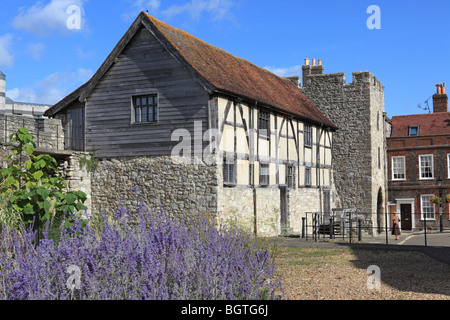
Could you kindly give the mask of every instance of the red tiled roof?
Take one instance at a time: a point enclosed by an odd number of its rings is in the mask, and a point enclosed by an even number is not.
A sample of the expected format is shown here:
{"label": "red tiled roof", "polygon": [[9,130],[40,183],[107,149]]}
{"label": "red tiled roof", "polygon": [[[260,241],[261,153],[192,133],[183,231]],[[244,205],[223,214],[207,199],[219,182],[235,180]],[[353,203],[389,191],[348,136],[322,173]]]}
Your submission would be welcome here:
{"label": "red tiled roof", "polygon": [[419,126],[419,136],[431,135],[444,134],[450,134],[450,112],[444,112],[442,113],[436,113],[422,114],[412,115],[396,116],[392,117],[393,128],[392,137],[404,137],[409,135],[409,126]]}
{"label": "red tiled roof", "polygon": [[298,116],[326,126],[335,129],[338,127],[331,121],[290,81],[280,77],[241,58],[235,56],[223,50],[213,46],[181,30],[172,27],[145,13],[149,21],[161,32],[192,68],[218,90],[236,94],[282,110]]}
{"label": "red tiled roof", "polygon": [[139,25],[145,21],[160,34],[156,36],[163,37],[169,45],[171,50],[175,50],[194,71],[199,77],[207,81],[208,87],[213,86],[214,91],[233,94],[285,112],[310,122],[323,125],[334,130],[339,128],[330,120],[290,81],[280,77],[243,59],[236,57],[193,36],[182,30],[170,26],[145,13],[141,13],[102,65],[88,82],[48,110],[45,115],[52,116],[65,108],[76,99],[81,99],[86,97],[109,67],[115,56],[119,54]]}

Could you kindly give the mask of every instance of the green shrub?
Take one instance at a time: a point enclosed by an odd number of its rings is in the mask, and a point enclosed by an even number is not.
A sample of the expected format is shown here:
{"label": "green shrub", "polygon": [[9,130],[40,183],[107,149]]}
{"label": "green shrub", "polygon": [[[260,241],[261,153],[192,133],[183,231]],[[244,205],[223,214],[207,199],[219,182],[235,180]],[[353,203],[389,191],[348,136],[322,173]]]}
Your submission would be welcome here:
{"label": "green shrub", "polygon": [[[33,137],[26,128],[22,128],[9,136],[10,141],[7,145],[10,150],[10,152],[6,158],[8,167],[0,170],[0,193],[6,201],[4,215],[8,216],[4,221],[14,220],[14,216],[9,217],[10,212],[20,213],[22,222],[26,227],[31,225],[38,230],[47,221],[54,218],[58,214],[64,214],[75,213],[86,209],[84,203],[87,197],[85,193],[81,191],[67,191],[67,184],[58,174],[56,160],[48,154],[38,155],[33,155],[36,145]],[[70,222],[66,221],[66,227],[70,226]]]}

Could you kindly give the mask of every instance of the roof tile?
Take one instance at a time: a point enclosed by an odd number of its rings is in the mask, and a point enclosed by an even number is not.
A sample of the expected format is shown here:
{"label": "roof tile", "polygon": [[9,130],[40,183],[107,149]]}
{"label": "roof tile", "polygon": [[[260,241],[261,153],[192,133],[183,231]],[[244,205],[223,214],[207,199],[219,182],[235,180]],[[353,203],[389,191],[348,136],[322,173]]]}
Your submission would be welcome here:
{"label": "roof tile", "polygon": [[421,136],[441,134],[450,134],[450,112],[441,112],[443,113],[438,113],[420,114],[412,115],[396,116],[392,117],[393,129],[392,137],[404,137],[409,135],[409,126],[419,126],[419,135]]}
{"label": "roof tile", "polygon": [[265,69],[261,68],[246,60],[235,56],[223,50],[209,44],[191,35],[184,31],[170,26],[147,14],[148,19],[167,39],[170,43],[194,70],[217,89],[239,95],[282,110],[308,120],[336,129],[336,125],[331,121],[290,81],[276,75]]}

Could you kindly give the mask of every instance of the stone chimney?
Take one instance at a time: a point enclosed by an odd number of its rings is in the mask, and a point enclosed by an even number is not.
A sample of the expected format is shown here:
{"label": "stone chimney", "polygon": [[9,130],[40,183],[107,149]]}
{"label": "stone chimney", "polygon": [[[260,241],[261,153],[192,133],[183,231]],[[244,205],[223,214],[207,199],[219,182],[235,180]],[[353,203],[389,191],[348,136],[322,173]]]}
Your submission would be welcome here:
{"label": "stone chimney", "polygon": [[0,71],[0,113],[4,113],[5,112],[6,104],[6,78],[5,74]]}
{"label": "stone chimney", "polygon": [[436,84],[437,89],[437,93],[433,96],[433,112],[435,113],[444,112],[448,112],[448,97],[445,91],[445,84]]}
{"label": "stone chimney", "polygon": [[310,59],[306,58],[305,63],[302,67],[302,77],[303,85],[305,84],[306,78],[307,76],[312,75],[323,74],[324,72],[324,68],[322,65],[322,60],[320,59],[317,60],[317,66],[316,63],[316,59],[312,59],[312,64],[310,64]]}

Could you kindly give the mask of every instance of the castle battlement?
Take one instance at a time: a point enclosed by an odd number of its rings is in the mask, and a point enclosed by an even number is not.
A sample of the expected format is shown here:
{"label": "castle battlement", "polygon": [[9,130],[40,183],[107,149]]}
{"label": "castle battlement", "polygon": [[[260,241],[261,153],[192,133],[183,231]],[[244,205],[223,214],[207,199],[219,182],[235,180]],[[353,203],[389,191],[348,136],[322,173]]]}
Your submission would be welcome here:
{"label": "castle battlement", "polygon": [[373,214],[372,223],[379,223],[384,213],[386,194],[385,181],[385,132],[384,85],[369,71],[360,71],[352,72],[352,83],[346,83],[345,72],[325,74],[322,61],[313,59],[311,64],[309,59],[305,59],[305,63],[302,67],[302,86],[298,87],[326,116],[336,124],[339,128],[333,136],[333,146],[332,155],[334,163],[334,178],[338,194],[343,208],[356,207],[359,211]]}

